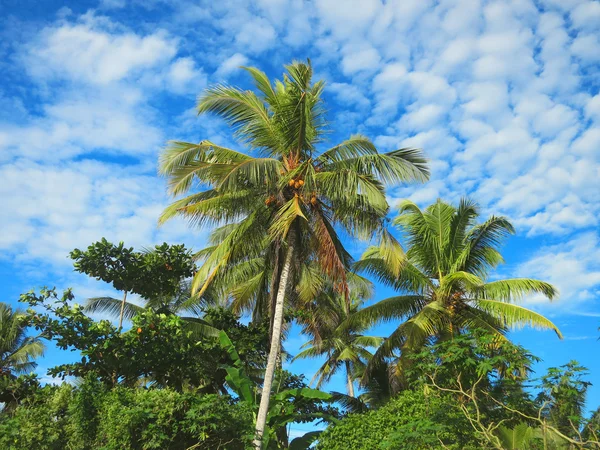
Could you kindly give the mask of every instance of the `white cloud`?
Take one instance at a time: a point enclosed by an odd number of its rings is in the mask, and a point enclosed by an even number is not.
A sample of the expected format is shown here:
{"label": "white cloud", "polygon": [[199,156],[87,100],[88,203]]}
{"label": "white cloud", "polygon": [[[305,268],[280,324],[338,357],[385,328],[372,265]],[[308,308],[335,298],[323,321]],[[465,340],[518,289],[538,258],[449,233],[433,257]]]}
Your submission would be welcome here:
{"label": "white cloud", "polygon": [[600,158],[600,128],[588,128],[584,133],[573,142],[572,148],[576,153],[584,155],[588,155],[591,157]]}
{"label": "white cloud", "polygon": [[395,116],[402,98],[407,98],[408,96],[405,90],[407,70],[404,65],[396,62],[387,64],[383,68],[380,73],[375,76],[372,83],[372,89],[375,95],[376,103],[374,110],[375,117],[371,117],[371,121],[376,122],[379,120],[386,122],[389,118],[388,114]]}
{"label": "white cloud", "polygon": [[244,23],[236,33],[236,42],[239,47],[252,54],[259,54],[269,49],[275,44],[276,34],[275,30],[271,24],[266,20],[260,17],[256,17]]}
{"label": "white cloud", "polygon": [[151,68],[169,61],[177,53],[177,44],[175,39],[169,37],[167,32],[160,30],[144,37],[130,32],[113,32],[105,29],[115,26],[108,22],[89,15],[79,23],[65,23],[57,27],[51,27],[44,29],[34,43],[30,45],[25,59],[27,69],[35,78],[50,79],[66,79],[96,84],[105,84],[121,80],[145,69]]}
{"label": "white cloud", "polygon": [[483,116],[500,115],[506,112],[508,105],[508,90],[506,84],[501,82],[483,82],[481,83],[472,83],[466,91],[466,99],[469,100],[462,105],[466,113],[473,116]]}
{"label": "white cloud", "polygon": [[447,111],[442,106],[434,104],[427,104],[420,107],[411,107],[409,112],[403,115],[400,120],[399,125],[400,129],[415,130],[424,130],[436,125]]}
{"label": "white cloud", "polygon": [[571,49],[573,53],[587,64],[591,64],[600,61],[600,42],[597,35],[593,34],[579,36],[572,42]]}
{"label": "white cloud", "polygon": [[0,123],[0,161],[17,157],[26,157],[36,160],[57,160],[88,153],[95,150],[115,154],[152,155],[162,143],[162,132],[152,125],[153,120],[152,111],[143,105],[141,92],[137,89],[123,86],[116,86],[98,91],[83,91],[75,90],[65,95],[59,102],[42,106],[43,116],[30,115],[25,122],[20,124]]}
{"label": "white cloud", "polygon": [[600,3],[597,1],[591,0],[593,1],[582,2],[570,12],[570,17],[575,27],[579,29],[594,30],[598,30],[600,27]]}
{"label": "white cloud", "polygon": [[194,60],[189,57],[182,57],[174,61],[169,68],[166,79],[168,88],[176,93],[199,92],[205,87],[207,78],[203,71],[197,68]]}
{"label": "white cloud", "polygon": [[332,83],[328,85],[330,91],[334,93],[339,102],[345,105],[351,105],[355,104],[361,107],[368,106],[370,105],[370,101],[366,98],[361,89],[355,85],[350,84],[346,83]]}
{"label": "white cloud", "polygon": [[225,78],[238,69],[242,66],[247,65],[249,60],[246,56],[240,53],[236,53],[224,60],[219,66],[215,74],[216,77],[220,77]]}
{"label": "white cloud", "polygon": [[380,56],[376,49],[370,46],[366,45],[357,46],[353,44],[345,47],[344,50],[344,56],[341,63],[342,71],[347,75],[351,75],[361,71],[375,72],[379,69]]}
{"label": "white cloud", "polygon": [[12,212],[0,218],[0,228],[8,231],[0,236],[0,246],[5,254],[9,254],[20,260],[38,260],[50,265],[68,265],[67,253],[77,246],[85,246],[103,237],[115,241],[123,240],[129,245],[139,247],[166,240],[173,241],[202,242],[190,238],[188,229],[183,223],[176,221],[157,230],[157,219],[167,201],[162,183],[157,183],[155,177],[146,175],[137,168],[90,161],[73,162],[59,166],[41,165],[22,160],[0,167],[0,176],[5,182],[0,187],[0,209]]}
{"label": "white cloud", "polygon": [[590,98],[585,106],[585,114],[588,118],[592,118],[600,125],[600,94]]}
{"label": "white cloud", "polygon": [[[542,248],[531,258],[518,266],[516,272],[517,276],[533,277],[547,281],[555,285],[560,290],[559,306],[576,309],[577,304],[598,296],[600,292],[600,239],[596,233],[591,232],[581,234],[559,244]],[[528,303],[539,303],[546,302],[542,297],[536,296],[528,299]]]}
{"label": "white cloud", "polygon": [[322,25],[340,39],[355,38],[363,32],[369,27],[374,16],[381,7],[380,0],[348,0],[341,6],[339,2],[335,0],[317,0],[315,3]]}

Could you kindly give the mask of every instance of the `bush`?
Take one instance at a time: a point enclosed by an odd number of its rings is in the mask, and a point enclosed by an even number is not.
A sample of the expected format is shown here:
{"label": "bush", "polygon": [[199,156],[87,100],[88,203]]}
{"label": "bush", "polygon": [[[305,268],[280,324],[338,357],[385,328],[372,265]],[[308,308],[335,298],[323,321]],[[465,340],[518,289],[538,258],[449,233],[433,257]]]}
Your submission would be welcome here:
{"label": "bush", "polygon": [[198,395],[194,393],[180,393],[170,389],[136,389],[121,387],[109,390],[100,383],[90,380],[76,388],[66,385],[44,388],[33,399],[18,406],[12,413],[0,415],[0,448],[36,450],[71,449],[78,450],[179,449],[183,450],[195,445],[197,449],[245,449],[249,443],[252,432],[252,414],[246,405],[233,403],[229,397],[216,395]]}
{"label": "bush", "polygon": [[326,430],[319,438],[318,450],[373,450],[377,449],[396,450],[421,450],[437,448],[443,448],[440,441],[449,449],[480,449],[482,444],[471,434],[471,428],[461,412],[452,406],[444,397],[437,395],[425,395],[423,389],[418,390],[404,391],[380,409],[361,414],[352,414]]}

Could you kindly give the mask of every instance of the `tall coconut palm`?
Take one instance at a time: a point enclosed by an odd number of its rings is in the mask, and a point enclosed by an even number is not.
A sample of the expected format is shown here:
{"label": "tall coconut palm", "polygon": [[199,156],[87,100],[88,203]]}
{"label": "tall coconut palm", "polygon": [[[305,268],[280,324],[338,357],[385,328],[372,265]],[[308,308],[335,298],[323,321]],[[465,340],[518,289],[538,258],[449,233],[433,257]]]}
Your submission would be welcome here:
{"label": "tall coconut palm", "polygon": [[283,80],[272,83],[264,73],[255,68],[247,68],[258,92],[220,85],[207,89],[198,102],[198,114],[211,113],[223,118],[232,128],[235,136],[250,152],[242,153],[205,140],[198,143],[172,142],[161,155],[160,172],[169,178],[169,192],[174,195],[196,192],[170,205],[161,216],[161,223],[177,214],[186,217],[195,225],[227,224],[220,243],[204,256],[204,262],[196,274],[192,289],[199,294],[233,262],[239,262],[267,254],[272,262],[273,275],[269,281],[269,315],[273,322],[271,343],[256,426],[255,447],[260,448],[265,425],[274,372],[278,358],[285,297],[290,284],[299,278],[299,269],[305,261],[315,261],[329,277],[337,281],[340,292],[346,289],[345,273],[352,261],[339,240],[336,224],[354,236],[369,236],[378,229],[388,210],[383,184],[426,179],[428,175],[425,161],[418,150],[402,149],[380,154],[367,137],[357,135],[320,153],[317,147],[323,140],[326,124],[322,98],[324,82],[312,82],[313,67],[309,64],[295,62],[287,66]]}
{"label": "tall coconut palm", "polygon": [[38,337],[26,337],[26,329],[22,324],[20,319],[24,314],[19,310],[13,310],[7,303],[0,303],[0,375],[9,375],[13,373],[18,374],[25,373],[33,369],[36,365],[34,359],[43,355],[45,347]]}
{"label": "tall coconut palm", "polygon": [[[360,323],[350,327],[343,326],[358,310],[364,301],[370,294],[371,288],[364,283],[367,292],[361,292],[356,289],[351,289],[350,303],[330,286],[325,289],[308,305],[304,305],[305,313],[301,317],[300,321],[303,325],[303,333],[310,335],[311,339],[302,346],[302,351],[294,358],[315,358],[325,356],[326,360],[316,373],[310,383],[316,382],[316,388],[320,389],[342,367],[346,373],[347,391],[349,396],[355,397],[354,381],[358,374],[363,372],[372,355],[369,349],[379,347],[383,341],[381,337],[367,336],[363,334],[367,328]],[[349,279],[360,278],[353,274],[349,274]]]}
{"label": "tall coconut palm", "polygon": [[479,213],[478,205],[464,198],[457,207],[439,200],[422,211],[414,202],[405,201],[400,204],[398,217],[394,221],[405,238],[408,249],[405,253],[399,243],[390,234],[385,234],[379,246],[368,248],[354,268],[371,274],[384,283],[399,291],[399,295],[383,300],[358,312],[350,321],[365,325],[394,320],[402,321],[376,352],[373,363],[391,355],[397,349],[404,351],[416,350],[433,337],[445,338],[469,328],[485,329],[503,338],[507,328],[526,325],[553,330],[562,338],[560,331],[553,323],[541,315],[514,303],[528,294],[540,294],[552,300],[557,294],[556,288],[546,282],[525,278],[488,280],[490,271],[504,261],[497,248],[506,236],[515,232],[507,218],[493,216],[481,223],[476,223]]}

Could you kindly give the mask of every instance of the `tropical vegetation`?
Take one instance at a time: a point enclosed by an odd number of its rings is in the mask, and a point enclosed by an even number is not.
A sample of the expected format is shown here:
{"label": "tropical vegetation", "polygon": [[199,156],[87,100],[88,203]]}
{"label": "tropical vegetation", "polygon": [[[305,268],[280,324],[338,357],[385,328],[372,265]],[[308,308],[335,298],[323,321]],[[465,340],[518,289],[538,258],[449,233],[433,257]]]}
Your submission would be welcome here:
{"label": "tropical vegetation", "polygon": [[[440,199],[425,208],[407,199],[399,203],[394,219],[385,189],[399,184],[428,181],[428,163],[422,151],[408,147],[381,153],[368,137],[355,133],[334,146],[325,142],[332,131],[326,119],[323,81],[314,81],[311,62],[287,64],[282,79],[273,81],[257,68],[245,68],[254,86],[250,91],[226,85],[211,86],[198,98],[197,113],[215,115],[229,126],[236,143],[228,147],[204,139],[198,143],[171,141],[160,155],[159,166],[173,200],[158,219],[160,225],[178,216],[206,232],[206,247],[193,251],[183,245],[162,244],[139,250],[103,239],[70,253],[75,271],[109,284],[118,294],[75,301],[74,292],[45,288],[24,293],[19,299],[27,311],[0,304],[0,448],[18,449],[311,449],[600,449],[600,409],[589,416],[587,370],[573,360],[536,378],[533,369],[539,359],[510,340],[510,329],[526,326],[562,333],[550,320],[518,303],[529,295],[553,301],[559,294],[554,286],[542,280],[505,277],[501,270],[503,241],[515,231],[507,217],[482,217],[476,202],[464,197],[456,205]],[[46,370],[44,379],[32,372],[46,343],[68,355]],[[286,370],[290,361],[318,359],[311,381]],[[304,339],[299,351],[292,355],[287,337],[295,331]],[[313,424],[315,430],[293,437],[291,424]],[[342,380],[345,388],[326,393],[335,380]],[[392,327],[389,334],[374,326],[384,323]],[[394,294],[382,300],[381,288]],[[365,252],[355,260],[356,247]]]}

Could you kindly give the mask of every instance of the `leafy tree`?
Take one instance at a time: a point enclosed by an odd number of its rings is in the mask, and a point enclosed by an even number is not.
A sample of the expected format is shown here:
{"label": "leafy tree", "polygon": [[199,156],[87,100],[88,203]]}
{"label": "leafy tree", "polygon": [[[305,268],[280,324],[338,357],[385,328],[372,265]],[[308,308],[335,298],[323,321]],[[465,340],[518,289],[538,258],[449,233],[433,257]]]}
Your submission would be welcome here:
{"label": "leafy tree", "polygon": [[442,340],[425,348],[420,352],[411,355],[403,366],[405,372],[404,381],[410,386],[415,383],[433,384],[439,388],[459,390],[472,390],[473,395],[478,397],[480,412],[486,419],[500,422],[509,428],[522,423],[522,418],[497,407],[499,403],[527,414],[533,414],[538,410],[526,388],[532,365],[540,360],[523,348],[486,331],[475,329],[467,333],[455,336],[451,339]]}
{"label": "leafy tree", "polygon": [[401,203],[398,216],[394,221],[405,237],[408,249],[405,253],[400,244],[389,234],[384,234],[379,246],[368,248],[354,268],[366,272],[399,291],[400,295],[383,300],[356,313],[350,322],[371,325],[378,322],[405,319],[376,352],[373,363],[392,355],[395,349],[402,349],[404,353],[418,350],[433,337],[448,338],[470,328],[482,328],[502,338],[509,327],[529,325],[552,330],[561,338],[561,333],[553,323],[544,317],[515,303],[525,295],[538,293],[552,300],[557,294],[555,288],[546,282],[526,278],[506,279],[488,281],[489,272],[504,261],[497,247],[507,235],[515,232],[507,218],[493,216],[481,223],[476,223],[479,213],[478,205],[464,198],[457,207],[440,200],[423,210],[408,200]]}
{"label": "leafy tree", "polygon": [[597,435],[592,432],[586,434],[580,415],[588,383],[580,379],[585,370],[572,362],[561,368],[551,368],[546,376],[542,377],[542,390],[535,400],[528,392],[530,365],[537,360],[524,349],[494,335],[477,331],[442,341],[411,357],[413,364],[409,370],[412,383],[424,382],[427,390],[450,396],[455,409],[462,412],[475,436],[487,443],[486,447],[501,450],[513,448],[525,449],[574,449],[595,448],[600,446]]}
{"label": "leafy tree", "polygon": [[[312,358],[326,356],[325,362],[318,370],[311,382],[317,380],[316,387],[320,388],[341,368],[345,368],[347,384],[348,396],[355,397],[354,380],[358,374],[363,372],[372,355],[368,348],[378,347],[384,339],[377,337],[364,335],[366,328],[359,323],[352,327],[346,327],[342,325],[357,311],[365,299],[356,295],[356,291],[352,289],[349,302],[330,285],[318,294],[310,304],[304,306],[304,311],[300,313],[300,320],[303,325],[303,333],[310,335],[311,339],[302,346],[302,351],[294,358]],[[370,295],[370,291],[365,294]]]}
{"label": "leafy tree", "polygon": [[428,174],[421,152],[411,149],[402,149],[383,154],[364,136],[356,135],[322,153],[317,150],[326,130],[322,94],[325,84],[321,81],[312,84],[312,65],[295,62],[287,66],[283,80],[272,84],[266,75],[256,68],[247,68],[259,92],[245,91],[224,85],[209,88],[198,100],[198,113],[214,113],[224,119],[234,130],[235,137],[260,155],[255,157],[226,148],[205,140],[198,143],[172,142],[161,157],[160,172],[169,178],[169,192],[174,195],[184,194],[197,186],[206,188],[173,203],[162,213],[161,222],[177,215],[185,216],[195,225],[226,224],[219,231],[219,243],[204,254],[205,260],[195,276],[193,288],[200,295],[222,273],[233,265],[261,258],[272,271],[270,280],[257,274],[253,283],[269,287],[266,302],[273,322],[271,344],[256,427],[256,447],[260,449],[275,370],[279,356],[285,294],[309,261],[316,261],[327,275],[339,284],[339,291],[346,291],[345,273],[350,264],[350,256],[343,247],[335,229],[336,224],[355,236],[368,236],[378,230],[388,210],[383,184],[426,179]]}
{"label": "leafy tree", "polygon": [[526,423],[521,423],[511,428],[505,426],[501,426],[498,428],[497,435],[502,448],[508,450],[518,450],[531,448],[532,442],[534,435],[534,429]]}
{"label": "leafy tree", "polygon": [[600,442],[600,407],[598,407],[592,414],[588,421],[585,424],[582,434],[583,439],[588,440],[593,439]]}
{"label": "leafy tree", "polygon": [[119,311],[119,328],[121,328],[124,316],[130,318],[140,310],[134,305],[126,302],[128,293],[135,293],[150,302],[152,306],[164,306],[172,302],[174,298],[178,300],[177,307],[182,308],[181,283],[184,278],[192,276],[194,269],[192,254],[182,245],[169,245],[165,243],[156,246],[151,250],[136,253],[132,248],[126,248],[122,241],[118,245],[112,244],[102,237],[102,240],[92,244],[84,251],[76,249],[69,254],[74,261],[75,270],[111,284],[117,290],[124,292],[122,301],[106,297],[90,299],[88,309],[93,312],[99,312],[106,311],[112,313]]}
{"label": "leafy tree", "polygon": [[538,402],[543,404],[544,417],[562,432],[571,436],[580,428],[583,420],[583,412],[587,390],[591,383],[582,379],[587,373],[587,369],[581,366],[574,360],[560,367],[549,367],[547,374],[542,377],[540,385],[542,390],[538,396]]}
{"label": "leafy tree", "polygon": [[36,365],[34,359],[42,355],[45,347],[38,337],[28,337],[26,333],[26,327],[24,323],[24,313],[19,310],[14,310],[8,304],[0,302],[0,376],[25,373],[31,371]]}
{"label": "leafy tree", "polygon": [[[31,305],[27,318],[29,324],[42,332],[44,336],[55,341],[58,348],[79,351],[83,357],[77,362],[62,364],[50,369],[48,374],[64,377],[69,376],[82,377],[93,375],[109,386],[113,386],[120,382],[132,386],[143,381],[180,390],[189,387],[199,388],[206,392],[225,392],[224,386],[226,373],[222,366],[229,363],[229,356],[221,347],[217,338],[209,337],[200,340],[186,327],[178,316],[146,311],[133,318],[133,326],[130,330],[123,332],[106,320],[96,321],[87,316],[79,305],[69,305],[73,297],[68,289],[60,299],[54,290],[42,290],[39,295],[33,292],[22,295],[21,300]],[[219,310],[208,313],[207,319],[216,327],[223,327],[228,331],[241,350],[244,363],[248,370],[255,371],[263,368],[266,355],[267,339],[265,327],[256,326],[246,327],[238,323],[231,313]],[[46,312],[42,314],[36,312],[33,307],[44,308]]]}

